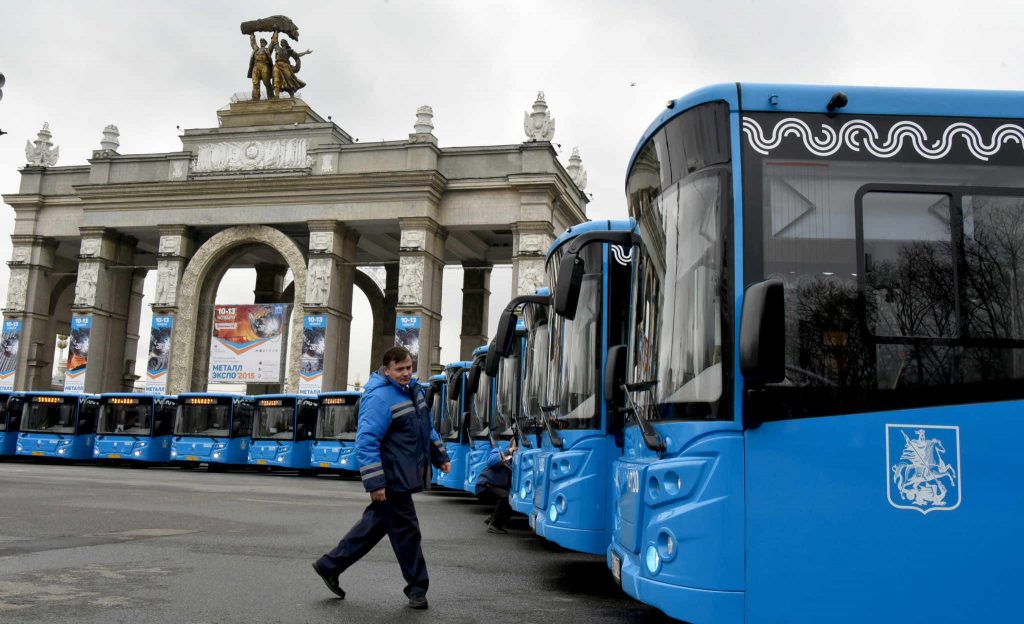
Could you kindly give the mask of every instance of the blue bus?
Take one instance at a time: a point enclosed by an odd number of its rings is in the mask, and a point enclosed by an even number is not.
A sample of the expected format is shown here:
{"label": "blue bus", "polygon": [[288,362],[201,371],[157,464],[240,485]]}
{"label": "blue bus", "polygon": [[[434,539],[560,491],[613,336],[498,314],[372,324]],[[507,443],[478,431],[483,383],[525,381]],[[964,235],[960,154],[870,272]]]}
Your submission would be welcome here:
{"label": "blue bus", "polygon": [[0,393],[0,431],[0,457],[16,455],[17,443],[24,403],[24,396],[20,393]]}
{"label": "blue bus", "polygon": [[[532,517],[533,506],[534,468],[541,457],[549,452],[550,446],[542,443],[546,435],[542,407],[545,403],[543,394],[548,376],[549,329],[547,309],[550,303],[550,290],[543,288],[530,295],[516,297],[506,307],[498,323],[498,331],[492,347],[495,353],[491,366],[496,372],[499,365],[504,367],[516,357],[517,349],[522,362],[522,378],[519,402],[519,451],[513,455],[510,503],[512,510]],[[523,319],[518,322],[516,311]],[[500,365],[495,358],[503,358]],[[520,330],[526,335],[520,337]]]}
{"label": "blue bus", "polygon": [[93,448],[99,404],[97,396],[58,392],[25,392],[24,397],[23,415],[16,445],[16,455],[74,460],[87,460],[93,458]]}
{"label": "blue bus", "polygon": [[1016,619],[1013,599],[1023,580],[1024,541],[1018,535],[1024,492],[1007,479],[1021,466],[1015,436],[1024,404],[1024,336],[1020,297],[1024,290],[1024,186],[1024,93],[847,87],[729,84],[712,86],[672,101],[641,138],[628,167],[625,191],[642,239],[635,258],[629,347],[609,353],[608,394],[619,392],[628,409],[623,456],[615,465],[616,523],[606,561],[626,592],[676,618],[699,624],[1001,621]]}
{"label": "blue bus", "polygon": [[99,396],[99,415],[93,453],[96,460],[121,460],[140,463],[166,463],[170,461],[171,439],[177,404],[177,397],[131,393],[105,393]]}
{"label": "blue bus", "polygon": [[232,466],[248,466],[248,450],[251,443],[254,406],[252,397],[231,394],[211,393],[183,393],[178,396],[178,403],[173,432],[171,460],[188,468],[198,467],[200,463],[206,463],[209,471],[220,471]]}
{"label": "blue bus", "polygon": [[323,392],[318,397],[319,408],[315,439],[312,445],[311,464],[318,469],[328,469],[345,473],[358,472],[358,462],[354,454],[357,429],[360,392],[348,391]]}
{"label": "blue bus", "polygon": [[298,471],[300,475],[312,475],[316,473],[311,470],[312,445],[315,438],[318,413],[316,396],[291,394],[273,394],[254,397],[255,412],[253,417],[252,440],[248,454],[248,464],[270,470],[284,468]]}
{"label": "blue bus", "polygon": [[[613,461],[622,455],[622,411],[609,408],[603,382],[609,347],[626,344],[629,309],[631,258],[636,226],[632,221],[592,221],[569,229],[556,240],[547,253],[546,266],[549,282],[557,288],[549,322],[551,326],[550,380],[557,380],[546,420],[548,435],[543,442],[552,449],[536,466],[532,523],[536,534],[569,549],[594,554],[605,554],[611,541],[614,495],[611,485]],[[558,282],[567,281],[576,285],[571,307],[558,300],[565,290],[557,289]]]}
{"label": "blue bus", "polygon": [[473,359],[466,386],[470,403],[468,432],[471,448],[467,455],[466,469],[463,489],[472,494],[475,490],[475,483],[480,474],[486,467],[486,460],[492,449],[496,447],[507,448],[511,437],[511,422],[503,417],[500,426],[494,422],[496,411],[497,378],[488,374],[484,366],[488,351],[488,346],[481,346],[473,351]]}
{"label": "blue bus", "polygon": [[468,373],[472,363],[467,361],[460,361],[446,365],[444,372],[446,378],[444,395],[445,405],[444,419],[438,434],[445,444],[452,466],[447,474],[437,471],[437,485],[456,490],[462,490],[467,472],[467,458],[471,443],[468,435],[467,398],[464,389]]}

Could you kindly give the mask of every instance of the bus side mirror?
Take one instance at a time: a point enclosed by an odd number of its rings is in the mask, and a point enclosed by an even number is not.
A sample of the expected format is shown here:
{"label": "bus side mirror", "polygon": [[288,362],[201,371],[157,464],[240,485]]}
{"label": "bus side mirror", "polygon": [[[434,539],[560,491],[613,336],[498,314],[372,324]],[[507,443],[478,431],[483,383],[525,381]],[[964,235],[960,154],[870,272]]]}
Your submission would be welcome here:
{"label": "bus side mirror", "polygon": [[741,371],[746,381],[751,384],[779,383],[785,379],[785,329],[784,286],[781,280],[773,279],[754,284],[747,288],[744,297],[741,317],[739,354]]}
{"label": "bus side mirror", "polygon": [[585,268],[583,259],[577,254],[567,253],[560,264],[555,286],[554,307],[557,314],[569,320],[574,320],[581,289]]}
{"label": "bus side mirror", "polygon": [[508,355],[512,349],[516,326],[518,320],[515,314],[507,310],[502,313],[499,320],[496,334],[488,353],[488,357],[492,353],[499,357],[503,357]]}
{"label": "bus side mirror", "polygon": [[617,345],[610,348],[608,352],[604,383],[604,392],[605,400],[616,406],[622,406],[625,400],[623,388],[626,379],[627,349],[626,345]]}
{"label": "bus side mirror", "polygon": [[492,341],[491,346],[484,361],[484,371],[493,379],[498,373],[501,356],[499,356],[495,347],[495,341]]}
{"label": "bus side mirror", "polygon": [[447,392],[449,399],[456,401],[460,400],[462,388],[461,377],[463,373],[460,371],[455,373],[448,384]]}
{"label": "bus side mirror", "polygon": [[465,390],[470,394],[473,394],[477,391],[479,384],[481,369],[479,365],[471,367],[467,377]]}

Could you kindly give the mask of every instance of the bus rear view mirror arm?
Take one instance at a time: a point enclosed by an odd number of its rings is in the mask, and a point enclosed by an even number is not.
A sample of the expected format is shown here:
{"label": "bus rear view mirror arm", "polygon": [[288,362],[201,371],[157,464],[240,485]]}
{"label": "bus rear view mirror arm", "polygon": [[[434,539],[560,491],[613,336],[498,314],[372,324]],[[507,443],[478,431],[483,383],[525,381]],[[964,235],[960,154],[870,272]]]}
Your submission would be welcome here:
{"label": "bus rear view mirror arm", "polygon": [[637,233],[624,231],[595,231],[582,234],[569,243],[560,263],[556,282],[553,286],[555,312],[570,321],[575,318],[585,267],[583,259],[580,255],[584,247],[590,244],[599,243],[615,244],[630,248],[641,243]]}
{"label": "bus rear view mirror arm", "polygon": [[506,357],[511,353],[518,319],[515,314],[516,309],[520,306],[525,304],[550,305],[550,297],[545,295],[522,295],[512,299],[504,309],[499,320],[497,329],[492,348],[496,351],[498,357]]}
{"label": "bus rear view mirror arm", "polygon": [[785,378],[785,330],[784,283],[776,278],[749,285],[744,295],[741,320],[739,354],[741,371],[748,384],[757,385],[782,382]]}

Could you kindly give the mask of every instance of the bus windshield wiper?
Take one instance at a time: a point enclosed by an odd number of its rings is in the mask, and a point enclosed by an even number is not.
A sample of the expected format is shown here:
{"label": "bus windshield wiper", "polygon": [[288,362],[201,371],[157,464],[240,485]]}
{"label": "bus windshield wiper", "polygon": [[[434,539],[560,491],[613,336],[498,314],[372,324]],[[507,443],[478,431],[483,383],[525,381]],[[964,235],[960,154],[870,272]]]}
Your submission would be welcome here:
{"label": "bus windshield wiper", "polygon": [[632,397],[632,393],[652,389],[657,385],[658,380],[654,379],[637,382],[631,384],[625,383],[622,386],[627,403],[627,411],[631,412],[641,430],[645,444],[649,449],[662,454],[667,448],[663,438],[637,407]]}
{"label": "bus windshield wiper", "polygon": [[[550,438],[553,446],[561,449],[564,448],[564,442],[561,438],[556,429],[551,423],[549,418],[544,418],[543,421]],[[555,413],[560,405],[557,404],[547,406],[540,406],[543,413]]]}

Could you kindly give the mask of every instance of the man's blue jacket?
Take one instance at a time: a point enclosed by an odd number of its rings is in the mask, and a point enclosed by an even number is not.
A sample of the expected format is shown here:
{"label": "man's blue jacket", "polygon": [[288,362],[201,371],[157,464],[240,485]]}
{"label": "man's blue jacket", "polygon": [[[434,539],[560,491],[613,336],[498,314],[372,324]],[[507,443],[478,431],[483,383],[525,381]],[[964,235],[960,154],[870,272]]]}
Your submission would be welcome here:
{"label": "man's blue jacket", "polygon": [[360,401],[356,442],[355,447],[364,489],[369,492],[384,488],[390,491],[411,493],[423,490],[429,482],[430,464],[439,468],[449,461],[445,448],[433,427],[431,412],[424,399],[425,389],[414,378],[406,388],[383,375],[383,369],[373,373],[366,384]]}

